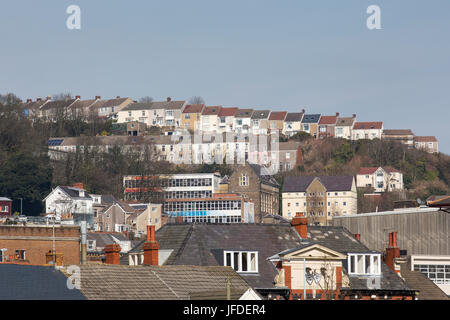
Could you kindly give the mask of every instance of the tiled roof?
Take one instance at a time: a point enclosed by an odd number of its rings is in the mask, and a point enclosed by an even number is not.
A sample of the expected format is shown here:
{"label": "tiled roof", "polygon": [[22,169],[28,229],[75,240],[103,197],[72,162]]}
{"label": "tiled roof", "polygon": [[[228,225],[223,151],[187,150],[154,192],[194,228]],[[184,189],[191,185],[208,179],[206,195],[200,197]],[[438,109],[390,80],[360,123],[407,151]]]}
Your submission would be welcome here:
{"label": "tiled roof", "polygon": [[384,129],[383,132],[384,135],[414,135],[412,131],[409,129]]}
{"label": "tiled roof", "polygon": [[126,100],[130,98],[112,98],[114,99],[100,100],[94,105],[95,108],[104,107],[114,107],[119,105],[126,101]]}
{"label": "tiled roof", "polygon": [[73,198],[92,199],[89,194],[85,191],[84,192],[84,197],[80,197],[80,196],[79,192],[82,190],[77,188],[64,186],[59,186],[66,194],[72,198]]}
{"label": "tiled roof", "polygon": [[63,109],[68,107],[73,103],[75,102],[75,99],[68,99],[64,100],[56,100],[52,101],[52,100],[49,101],[43,105],[42,104],[41,110],[47,110],[54,109],[63,108]]}
{"label": "tiled roof", "polygon": [[120,111],[128,111],[145,110],[150,110],[152,106],[152,103],[150,102],[142,102],[138,103],[132,103],[127,106]]}
{"label": "tiled roof", "polygon": [[236,113],[235,112],[235,117],[238,118],[250,118],[254,112],[253,109],[238,109]]}
{"label": "tiled roof", "polygon": [[353,117],[338,117],[336,124],[336,126],[353,126],[354,121],[355,123],[355,118]]}
{"label": "tiled roof", "polygon": [[283,111],[281,112],[271,112],[270,117],[269,115],[269,120],[284,120],[286,117],[287,112]]}
{"label": "tiled roof", "polygon": [[361,167],[359,173],[357,174],[363,175],[372,174],[377,170],[378,170],[379,167]]}
{"label": "tiled roof", "polygon": [[337,120],[337,116],[321,116],[321,118],[319,122],[319,125],[332,125],[336,124]]}
{"label": "tiled roof", "polygon": [[67,279],[65,275],[52,267],[46,266],[20,265],[16,264],[0,264],[0,300],[84,300],[86,299],[77,288],[69,289],[67,286]]}
{"label": "tiled roof", "polygon": [[251,119],[268,119],[269,115],[271,111],[269,110],[254,110],[253,114],[252,115]]}
{"label": "tiled roof", "polygon": [[202,113],[202,115],[217,115],[219,114],[222,107],[220,106],[207,106],[209,107],[205,107]]}
{"label": "tiled roof", "polygon": [[80,265],[81,291],[86,298],[92,300],[183,300],[190,300],[191,296],[204,295],[207,291],[216,292],[222,290],[226,295],[226,283],[228,277],[231,281],[231,290],[239,293],[235,296],[241,296],[250,286],[245,280],[230,267],[216,266],[187,266],[183,265],[173,266],[134,266],[112,265]]}
{"label": "tiled roof", "polygon": [[302,123],[318,123],[320,119],[321,115],[319,114],[306,114],[303,116]]}
{"label": "tiled roof", "polygon": [[287,176],[284,181],[283,188],[282,192],[306,192],[306,190],[316,177],[318,178],[320,182],[324,185],[327,191],[350,191],[352,187],[353,181],[353,176]]}
{"label": "tiled roof", "polygon": [[92,232],[88,232],[87,235],[87,239],[90,240],[95,240],[96,242],[96,247],[100,248],[104,248],[105,246],[109,244],[113,244],[118,243],[114,240],[116,239],[120,241],[129,241],[129,240],[124,234],[120,233],[116,233]]}
{"label": "tiled roof", "polygon": [[304,114],[302,113],[287,113],[285,120],[286,121],[294,122],[299,121],[301,122]]}
{"label": "tiled roof", "polygon": [[222,107],[219,113],[220,118],[221,117],[230,116],[234,116],[236,113],[238,109],[237,107]]}
{"label": "tiled roof", "polygon": [[382,129],[383,123],[384,122],[355,122],[353,129],[355,130],[366,129]]}
{"label": "tiled roof", "polygon": [[184,108],[183,113],[201,113],[202,111],[205,106],[204,104],[194,104],[192,105],[186,105],[185,110]]}
{"label": "tiled roof", "polygon": [[419,142],[436,142],[438,141],[435,136],[416,136],[415,138],[414,136],[414,141]]}
{"label": "tiled roof", "polygon": [[127,106],[120,111],[144,110],[155,110],[159,109],[174,110],[181,110],[181,109],[185,103],[185,101],[151,101],[153,102],[133,103],[132,103]]}

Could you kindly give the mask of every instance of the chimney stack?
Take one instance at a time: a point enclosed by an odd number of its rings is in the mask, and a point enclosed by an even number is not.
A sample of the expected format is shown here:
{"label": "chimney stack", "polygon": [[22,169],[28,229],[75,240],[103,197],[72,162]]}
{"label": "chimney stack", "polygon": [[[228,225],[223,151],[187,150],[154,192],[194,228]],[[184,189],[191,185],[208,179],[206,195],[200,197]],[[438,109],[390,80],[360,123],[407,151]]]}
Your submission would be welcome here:
{"label": "chimney stack", "polygon": [[159,264],[158,257],[158,253],[160,248],[159,245],[156,240],[155,235],[155,226],[153,225],[148,225],[147,228],[147,240],[144,244],[143,246],[144,256],[144,265],[153,265],[158,266]]}
{"label": "chimney stack", "polygon": [[396,267],[395,259],[400,257],[400,250],[397,246],[397,232],[393,232],[389,233],[389,245],[387,249],[386,247],[385,253],[385,257],[384,259],[387,266],[392,270],[397,273],[399,273],[400,269],[399,271]]}
{"label": "chimney stack", "polygon": [[167,102],[170,102],[171,101],[171,97],[167,97]]}
{"label": "chimney stack", "polygon": [[32,101],[32,99],[28,98],[27,101],[27,103],[31,103]]}
{"label": "chimney stack", "polygon": [[305,109],[302,109],[302,113],[305,113]]}
{"label": "chimney stack", "polygon": [[78,94],[75,98],[80,100],[81,98],[80,94],[79,96]]}
{"label": "chimney stack", "polygon": [[352,117],[355,118],[356,118],[356,114],[353,114]]}
{"label": "chimney stack", "polygon": [[83,189],[84,189],[84,187],[83,183],[79,182],[78,183],[74,183],[73,186],[74,188]]}
{"label": "chimney stack", "polygon": [[120,265],[120,254],[121,248],[119,244],[109,244],[104,247],[105,256],[105,263],[107,264],[111,264]]}
{"label": "chimney stack", "polygon": [[81,221],[80,227],[81,235],[81,264],[86,264],[87,262],[87,225],[86,221]]}
{"label": "chimney stack", "polygon": [[51,100],[51,96],[49,94],[46,98],[46,100]]}
{"label": "chimney stack", "polygon": [[41,97],[37,97],[36,101],[38,102],[42,100]]}
{"label": "chimney stack", "polygon": [[295,229],[302,239],[306,239],[307,237],[307,219],[303,214],[303,213],[298,212],[294,218],[292,219],[291,224]]}
{"label": "chimney stack", "polygon": [[95,96],[96,101],[97,100],[100,100],[101,98],[101,96]]}
{"label": "chimney stack", "polygon": [[360,234],[354,234],[354,236],[359,242],[360,240]]}
{"label": "chimney stack", "polygon": [[120,99],[120,96],[116,96],[116,99]]}
{"label": "chimney stack", "polygon": [[339,112],[336,112],[336,116],[339,116],[340,115]]}

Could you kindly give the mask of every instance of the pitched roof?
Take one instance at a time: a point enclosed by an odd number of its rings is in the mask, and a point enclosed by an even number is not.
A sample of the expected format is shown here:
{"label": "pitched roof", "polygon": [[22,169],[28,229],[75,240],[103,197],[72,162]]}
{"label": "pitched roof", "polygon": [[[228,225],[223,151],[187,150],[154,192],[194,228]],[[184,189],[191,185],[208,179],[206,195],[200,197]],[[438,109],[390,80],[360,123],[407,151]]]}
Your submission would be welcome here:
{"label": "pitched roof", "polygon": [[220,112],[222,107],[220,106],[208,106],[203,109],[202,115],[218,115]]}
{"label": "pitched roof", "polygon": [[202,111],[205,106],[204,104],[193,104],[191,105],[186,105],[186,106],[183,111],[183,113],[201,113]]}
{"label": "pitched roof", "polygon": [[251,117],[254,111],[252,110],[254,109],[238,109],[235,114],[234,116],[237,118],[247,118]]}
{"label": "pitched roof", "polygon": [[186,266],[182,265],[172,266],[134,266],[112,265],[80,265],[81,291],[86,298],[94,300],[173,300],[187,300],[193,297],[204,295],[208,292],[214,292],[223,291],[226,295],[226,279],[230,278],[232,291],[237,292],[236,297],[241,295],[251,287],[245,280],[230,267],[216,266]]}
{"label": "pitched roof", "polygon": [[337,116],[321,116],[321,118],[319,122],[319,125],[332,125],[336,124],[337,120]]}
{"label": "pitched roof", "polygon": [[251,119],[266,119],[268,118],[271,111],[269,110],[255,110],[252,115]]}
{"label": "pitched roof", "polygon": [[287,112],[283,111],[279,112],[271,112],[269,118],[269,120],[285,120],[285,119]]}
{"label": "pitched roof", "polygon": [[384,135],[414,135],[412,131],[409,129],[384,129],[383,132]]}
{"label": "pitched roof", "polygon": [[73,103],[75,102],[75,99],[67,99],[63,100],[50,100],[46,103],[42,105],[41,110],[59,109],[59,108],[63,109],[68,107]]}
{"label": "pitched roof", "polygon": [[370,129],[382,129],[383,123],[384,122],[355,122],[353,129],[355,130]]}
{"label": "pitched roof", "polygon": [[112,107],[120,105],[128,99],[130,99],[131,100],[130,103],[133,101],[130,98],[114,98],[112,99],[102,100],[98,100],[98,102],[93,106],[94,108],[107,107]]}
{"label": "pitched roof", "polygon": [[320,119],[321,115],[319,114],[306,114],[303,116],[302,123],[318,123]]}
{"label": "pitched roof", "polygon": [[284,180],[282,192],[305,192],[308,187],[313,181],[316,177],[323,184],[327,191],[350,191],[352,187],[353,183],[353,176],[287,176]]}
{"label": "pitched roof", "polygon": [[181,110],[181,109],[185,104],[185,100],[180,100],[182,101],[156,101],[140,103],[132,103],[121,110],[122,111],[143,110],[154,110],[158,109],[173,110]]}
{"label": "pitched roof", "polygon": [[88,232],[87,235],[87,239],[90,240],[95,240],[96,242],[96,247],[100,248],[104,248],[105,246],[109,244],[114,244],[118,242],[115,240],[122,241],[130,241],[124,234],[120,233],[113,232],[109,233],[99,232]]}
{"label": "pitched roof", "polygon": [[234,116],[238,109],[237,107],[222,107],[219,113],[219,117],[232,116]]}
{"label": "pitched roof", "polygon": [[303,113],[287,113],[285,120],[286,121],[290,121],[292,122],[299,121],[301,122],[304,115]]}
{"label": "pitched roof", "polygon": [[67,279],[65,275],[52,267],[46,266],[20,265],[16,264],[0,264],[0,300],[84,300],[86,299],[77,288],[69,289],[67,286]]}
{"label": "pitched roof", "polygon": [[[63,186],[59,186],[69,197],[73,198],[88,199],[92,199],[89,194],[85,191],[81,189],[73,187]],[[84,195],[82,198],[80,195],[80,191],[84,191]]]}
{"label": "pitched roof", "polygon": [[[369,175],[374,173],[381,167],[361,167],[359,173],[357,174],[364,175]],[[401,172],[396,169],[392,167],[386,166],[387,167],[382,167],[383,170],[388,173],[395,172]]]}
{"label": "pitched roof", "polygon": [[432,196],[428,197],[426,201],[428,206],[431,207],[449,207],[450,205],[450,195],[434,195]]}
{"label": "pitched roof", "polygon": [[353,117],[338,117],[337,119],[336,126],[353,126],[354,121],[355,123],[355,118]]}
{"label": "pitched roof", "polygon": [[414,141],[421,142],[436,142],[438,141],[435,136],[415,136],[414,139]]}

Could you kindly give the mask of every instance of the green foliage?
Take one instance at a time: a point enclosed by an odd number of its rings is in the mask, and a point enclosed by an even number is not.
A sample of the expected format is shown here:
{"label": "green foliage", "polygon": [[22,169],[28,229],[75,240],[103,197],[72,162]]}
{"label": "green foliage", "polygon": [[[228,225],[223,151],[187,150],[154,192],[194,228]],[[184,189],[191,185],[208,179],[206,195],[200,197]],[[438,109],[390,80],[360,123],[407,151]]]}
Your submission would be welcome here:
{"label": "green foliage", "polygon": [[353,158],[354,154],[354,152],[350,144],[348,143],[344,143],[334,152],[333,159],[336,163],[340,164],[344,164]]}

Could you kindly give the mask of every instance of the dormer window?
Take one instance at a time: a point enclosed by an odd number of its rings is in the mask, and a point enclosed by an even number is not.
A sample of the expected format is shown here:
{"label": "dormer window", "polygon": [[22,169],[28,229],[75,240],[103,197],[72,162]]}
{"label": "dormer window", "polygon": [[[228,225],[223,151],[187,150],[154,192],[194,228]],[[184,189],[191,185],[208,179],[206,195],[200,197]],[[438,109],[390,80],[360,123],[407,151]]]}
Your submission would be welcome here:
{"label": "dormer window", "polygon": [[244,273],[248,272],[249,273],[258,273],[258,251],[224,251],[224,266],[230,266],[237,272]]}
{"label": "dormer window", "polygon": [[348,271],[349,275],[381,275],[381,257],[379,253],[375,254],[348,254]]}

